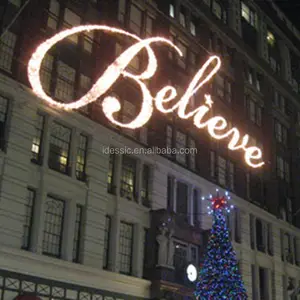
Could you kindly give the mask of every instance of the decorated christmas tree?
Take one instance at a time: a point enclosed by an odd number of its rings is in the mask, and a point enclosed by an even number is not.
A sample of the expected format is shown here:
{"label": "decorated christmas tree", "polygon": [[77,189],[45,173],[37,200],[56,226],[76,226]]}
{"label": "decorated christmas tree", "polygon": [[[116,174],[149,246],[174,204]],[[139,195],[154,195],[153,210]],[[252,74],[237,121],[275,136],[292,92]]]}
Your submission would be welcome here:
{"label": "decorated christmas tree", "polygon": [[200,271],[199,278],[196,289],[195,294],[198,300],[219,300],[224,299],[241,300],[248,299],[239,270],[235,252],[231,243],[229,236],[229,232],[226,223],[226,213],[230,213],[230,208],[228,204],[229,197],[227,192],[225,197],[220,197],[219,194],[215,197],[210,196],[211,206],[209,213],[213,215],[213,224],[205,258],[204,263]]}

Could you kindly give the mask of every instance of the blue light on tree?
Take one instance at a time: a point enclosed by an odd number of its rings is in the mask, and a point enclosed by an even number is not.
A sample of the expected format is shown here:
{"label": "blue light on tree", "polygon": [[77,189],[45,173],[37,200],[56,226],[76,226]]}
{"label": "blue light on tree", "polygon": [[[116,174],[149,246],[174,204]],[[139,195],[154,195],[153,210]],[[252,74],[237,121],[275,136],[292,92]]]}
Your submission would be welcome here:
{"label": "blue light on tree", "polygon": [[233,207],[228,205],[228,201],[230,198],[227,192],[226,192],[225,196],[219,196],[219,193],[217,189],[217,197],[210,196],[211,207],[208,207],[210,213],[213,217],[213,224],[209,240],[205,259],[199,275],[199,280],[197,283],[195,294],[198,300],[219,300],[224,299],[241,300],[248,299],[241,275],[239,271],[235,252],[231,243],[229,236],[229,232],[227,227],[225,214],[230,212]]}

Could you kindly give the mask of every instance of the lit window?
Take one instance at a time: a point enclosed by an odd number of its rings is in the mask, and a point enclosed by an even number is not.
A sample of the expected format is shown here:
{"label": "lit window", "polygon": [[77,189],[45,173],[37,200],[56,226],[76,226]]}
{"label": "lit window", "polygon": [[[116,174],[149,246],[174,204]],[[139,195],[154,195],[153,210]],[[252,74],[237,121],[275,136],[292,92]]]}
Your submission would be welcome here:
{"label": "lit window", "polygon": [[58,21],[60,9],[60,5],[58,1],[56,0],[51,0],[49,8],[49,12],[47,24],[48,27],[55,30],[58,28]]}
{"label": "lit window", "polygon": [[32,230],[33,218],[36,195],[36,194],[35,190],[29,189],[27,189],[27,196],[25,208],[25,218],[23,226],[23,232],[22,249],[26,249],[26,250],[30,249],[31,238]]}
{"label": "lit window", "polygon": [[214,0],[213,0],[212,5],[212,11],[215,16],[219,19],[221,20],[222,18],[222,7],[219,2],[218,2]]}
{"label": "lit window", "polygon": [[273,34],[269,31],[267,33],[267,41],[270,46],[274,46],[275,44],[275,38]]}
{"label": "lit window", "polygon": [[12,72],[12,68],[13,62],[14,53],[17,37],[14,33],[8,31],[1,37],[0,44],[0,68],[10,73]]}
{"label": "lit window", "polygon": [[121,190],[120,192],[122,197],[126,198],[129,200],[136,200],[135,197],[135,190],[136,170],[136,160],[128,156],[123,156],[122,163],[121,184]]}
{"label": "lit window", "polygon": [[119,0],[118,16],[118,21],[122,23],[124,23],[125,19],[126,5],[126,0]]}
{"label": "lit window", "polygon": [[81,239],[82,223],[82,219],[83,207],[80,205],[76,205],[76,211],[75,228],[73,246],[73,262],[77,262],[77,264],[80,260],[80,243]]}
{"label": "lit window", "polygon": [[50,94],[51,90],[51,82],[53,65],[54,59],[52,55],[46,54],[42,62],[40,74],[41,79],[41,83],[44,90],[49,94]]}
{"label": "lit window", "polygon": [[169,7],[169,13],[170,17],[175,18],[175,6],[172,4],[170,4]]}
{"label": "lit window", "polygon": [[179,22],[181,26],[186,27],[186,19],[185,14],[182,10],[179,15]]}
{"label": "lit window", "polygon": [[61,200],[55,199],[49,196],[48,196],[45,203],[44,220],[44,227],[42,248],[43,254],[56,257],[61,257],[61,252],[63,229],[65,204],[65,202]]}
{"label": "lit window", "polygon": [[132,31],[138,35],[142,34],[141,33],[142,17],[142,11],[134,5],[131,5],[130,14],[130,21],[129,26]]}
{"label": "lit window", "polygon": [[86,175],[85,171],[86,167],[87,147],[88,138],[85,135],[81,134],[80,135],[79,140],[79,144],[77,150],[76,170],[76,178],[79,180],[83,181],[86,179]]}
{"label": "lit window", "polygon": [[55,97],[56,97],[61,100],[65,101],[69,101],[73,99],[74,98],[75,82],[75,77],[76,73],[75,69],[69,66],[61,61],[58,61],[57,70],[57,77],[55,93]]}
{"label": "lit window", "polygon": [[251,9],[243,2],[241,2],[241,12],[242,18],[248,22],[249,24],[255,28],[257,27],[257,14]]}
{"label": "lit window", "polygon": [[35,131],[33,139],[31,151],[32,153],[32,161],[37,163],[41,163],[42,153],[42,147],[41,149],[43,136],[44,128],[45,118],[43,115],[39,114],[37,114],[37,118],[35,121]]}
{"label": "lit window", "polygon": [[179,66],[185,69],[186,68],[186,64],[187,50],[187,46],[180,42],[179,43],[178,41],[177,46],[181,51],[183,55],[180,57],[178,57],[178,62]]}
{"label": "lit window", "polygon": [[190,33],[194,36],[196,36],[196,26],[194,22],[190,22]]}
{"label": "lit window", "polygon": [[109,250],[110,236],[111,224],[111,220],[110,216],[106,216],[105,222],[104,235],[104,241],[103,258],[103,269],[108,269],[109,265]]}
{"label": "lit window", "polygon": [[[81,20],[80,16],[76,14],[67,8],[65,9],[64,18],[64,22],[63,26],[64,28],[68,28],[77,26],[81,24]],[[70,39],[69,40],[75,43],[78,43],[78,34],[74,34],[66,38]]]}
{"label": "lit window", "polygon": [[132,271],[132,267],[133,247],[133,226],[134,225],[123,222],[121,222],[120,227],[119,246],[120,268],[120,273],[128,275],[130,275]]}
{"label": "lit window", "polygon": [[55,122],[54,121],[51,125],[50,136],[49,159],[49,166],[50,168],[63,173],[68,173],[69,154],[71,138],[71,130],[68,128]]}
{"label": "lit window", "polygon": [[188,162],[186,160],[187,156],[185,150],[186,150],[187,142],[187,135],[179,131],[176,131],[176,150],[177,148],[176,156],[176,160],[180,163],[184,165]]}

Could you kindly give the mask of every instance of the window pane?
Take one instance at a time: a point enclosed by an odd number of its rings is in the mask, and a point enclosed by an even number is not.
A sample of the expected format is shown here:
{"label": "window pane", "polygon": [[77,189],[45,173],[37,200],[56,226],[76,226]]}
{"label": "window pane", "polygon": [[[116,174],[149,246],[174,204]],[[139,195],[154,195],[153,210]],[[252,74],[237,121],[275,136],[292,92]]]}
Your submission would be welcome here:
{"label": "window pane", "polygon": [[142,204],[147,207],[151,206],[150,205],[149,200],[149,185],[150,169],[148,165],[143,165],[142,180],[141,192],[141,196]]}
{"label": "window pane", "polygon": [[27,250],[30,248],[30,244],[32,229],[33,216],[34,210],[35,200],[36,194],[34,190],[30,189],[27,190],[27,195],[25,207],[25,218],[23,228],[23,233],[22,248]]}
{"label": "window pane", "polygon": [[0,68],[10,73],[12,72],[12,66],[14,53],[17,36],[13,33],[9,31],[8,31],[1,37],[0,44]]}
{"label": "window pane", "polygon": [[218,180],[221,185],[226,186],[226,160],[220,156],[218,156]]}
{"label": "window pane", "polygon": [[115,156],[114,154],[110,154],[109,159],[109,165],[107,181],[107,190],[110,194],[111,193],[115,194],[114,177],[114,170],[115,160]]}
{"label": "window pane", "polygon": [[46,54],[42,62],[40,74],[41,82],[43,88],[46,92],[46,93],[50,94],[51,85],[52,71],[53,67],[53,63],[54,59],[52,55]]}
{"label": "window pane", "polygon": [[173,4],[170,4],[169,7],[169,14],[173,19],[175,16],[175,8]]}
{"label": "window pane", "polygon": [[43,135],[45,118],[43,115],[39,114],[36,115],[35,126],[35,131],[33,139],[31,151],[32,153],[32,160],[35,162],[40,163],[41,161],[41,150]]}
{"label": "window pane", "polygon": [[49,15],[48,17],[47,26],[52,29],[56,30],[58,26],[58,20],[60,8],[60,5],[58,1],[56,0],[51,0],[49,8]]}
{"label": "window pane", "polygon": [[76,178],[83,181],[86,179],[85,168],[86,168],[86,164],[87,146],[87,142],[88,140],[86,136],[82,134],[80,134],[79,138],[79,142],[77,150],[76,170]]}
{"label": "window pane", "polygon": [[43,251],[43,255],[44,254],[57,257],[61,257],[61,248],[63,228],[64,210],[65,202],[48,196],[45,204],[44,221],[43,246],[42,244]]}
{"label": "window pane", "polygon": [[79,262],[80,256],[80,242],[81,238],[82,220],[82,215],[83,209],[81,205],[77,205],[76,208],[75,230],[74,232],[73,251],[73,261],[75,262]]}
{"label": "window pane", "polygon": [[120,263],[120,272],[124,274],[131,274],[132,270],[132,261],[133,241],[133,226],[132,224],[128,224],[124,222],[121,222],[120,227],[119,249]]}
{"label": "window pane", "polygon": [[121,195],[129,200],[134,200],[135,196],[135,187],[136,167],[136,160],[132,158],[127,156],[123,156],[122,165],[121,187]]}
{"label": "window pane", "polygon": [[125,18],[126,4],[126,0],[119,0],[118,18],[119,22],[124,23]]}
{"label": "window pane", "polygon": [[49,161],[49,167],[53,169],[63,173],[67,173],[68,169],[69,155],[70,144],[71,138],[71,130],[53,121],[51,128],[50,134]]}
{"label": "window pane", "polygon": [[56,83],[55,96],[59,99],[67,102],[73,100],[74,96],[75,75],[76,73],[75,69],[69,66],[61,61],[58,61],[57,72],[57,79]]}
{"label": "window pane", "polygon": [[176,147],[177,151],[176,156],[176,160],[182,164],[186,164],[186,158],[187,156],[185,152],[187,144],[187,139],[186,135],[178,131],[176,131]]}
{"label": "window pane", "polygon": [[108,216],[106,216],[105,222],[104,237],[104,241],[103,258],[103,268],[106,269],[108,268],[109,264],[109,250],[110,236],[111,222],[111,218]]}
{"label": "window pane", "polygon": [[130,21],[129,25],[130,29],[132,29],[133,32],[139,35],[141,34],[142,15],[142,14],[141,10],[134,5],[131,5],[130,14]]}
{"label": "window pane", "polygon": [[[76,14],[67,8],[65,10],[64,18],[64,22],[63,26],[68,28],[80,25],[81,24],[81,20],[80,16]],[[68,37],[69,40],[75,43],[78,43],[78,34],[75,34]]]}

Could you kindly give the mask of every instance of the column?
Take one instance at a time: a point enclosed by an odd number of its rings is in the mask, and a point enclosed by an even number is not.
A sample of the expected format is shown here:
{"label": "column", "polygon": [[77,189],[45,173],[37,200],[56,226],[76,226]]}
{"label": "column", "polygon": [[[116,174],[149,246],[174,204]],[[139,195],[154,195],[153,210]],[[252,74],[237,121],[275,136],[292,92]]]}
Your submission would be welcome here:
{"label": "column", "polygon": [[36,202],[34,207],[33,218],[32,230],[31,241],[31,251],[41,254],[42,252],[43,233],[44,225],[44,213],[45,207],[44,207],[47,196],[47,189],[44,182],[45,181],[44,176],[47,171],[48,167],[49,149],[49,142],[50,138],[51,126],[53,120],[52,116],[45,116],[45,120],[44,133],[42,141],[43,149],[42,147],[43,155],[43,160],[42,164],[40,168],[40,181],[36,196]]}
{"label": "column", "polygon": [[109,250],[110,248],[108,267],[111,271],[119,273],[119,246],[120,224],[121,220],[119,211],[120,191],[121,174],[122,168],[122,156],[120,155],[116,155],[115,168],[115,174],[114,172],[116,187],[116,207],[114,216],[112,216],[111,221],[111,234],[109,244]]}
{"label": "column", "polygon": [[62,249],[62,258],[66,260],[71,261],[73,260],[73,254],[74,240],[75,232],[76,210],[76,202],[73,200],[71,200],[66,202],[66,209],[64,221],[64,225]]}
{"label": "column", "polygon": [[133,275],[137,277],[141,278],[143,273],[143,264],[144,244],[144,233],[143,226],[140,224],[135,224],[134,229],[134,233],[133,252],[133,266],[132,264],[133,270]]}

